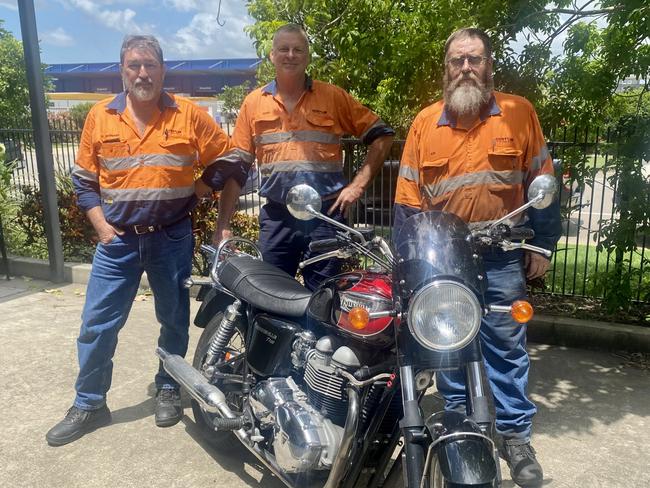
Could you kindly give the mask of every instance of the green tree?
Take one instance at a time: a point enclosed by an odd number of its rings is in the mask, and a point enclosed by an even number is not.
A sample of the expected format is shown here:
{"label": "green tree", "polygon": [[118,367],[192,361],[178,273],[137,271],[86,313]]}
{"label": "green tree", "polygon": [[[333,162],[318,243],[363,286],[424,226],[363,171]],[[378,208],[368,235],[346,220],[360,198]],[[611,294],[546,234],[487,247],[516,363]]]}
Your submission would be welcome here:
{"label": "green tree", "polygon": [[69,111],[69,115],[71,119],[79,130],[83,129],[84,124],[87,116],[90,110],[94,106],[95,102],[85,102],[74,105]]}
{"label": "green tree", "polygon": [[[496,88],[521,94],[537,104],[541,120],[548,125],[574,119],[581,113],[587,121],[604,115],[605,101],[612,96],[619,80],[631,74],[648,79],[649,51],[648,37],[650,13],[644,0],[602,0],[596,9],[594,0],[589,0],[577,9],[572,0],[557,0],[548,6],[546,1],[466,0],[308,0],[247,0],[248,10],[256,23],[248,29],[260,56],[266,56],[270,49],[272,32],[284,22],[294,22],[304,26],[312,44],[311,74],[345,88],[404,133],[415,113],[425,105],[440,97],[443,68],[442,62],[444,42],[450,33],[460,27],[473,26],[486,30],[493,40],[496,63]],[[568,31],[564,56],[554,56],[551,49],[553,40]],[[260,65],[258,76],[260,82],[266,82],[273,76],[268,61]],[[513,41],[525,38],[525,46],[519,53],[513,50]],[[605,28],[597,28],[592,21],[604,19]]]}
{"label": "green tree", "polygon": [[238,115],[242,103],[247,94],[251,91],[251,84],[248,80],[243,83],[235,86],[224,86],[218,98],[223,102],[223,112],[226,116],[227,122],[231,123],[235,121]]}
{"label": "green tree", "polygon": [[0,128],[17,127],[23,127],[29,124],[29,96],[22,45],[13,35],[2,27],[4,21],[0,20]]}

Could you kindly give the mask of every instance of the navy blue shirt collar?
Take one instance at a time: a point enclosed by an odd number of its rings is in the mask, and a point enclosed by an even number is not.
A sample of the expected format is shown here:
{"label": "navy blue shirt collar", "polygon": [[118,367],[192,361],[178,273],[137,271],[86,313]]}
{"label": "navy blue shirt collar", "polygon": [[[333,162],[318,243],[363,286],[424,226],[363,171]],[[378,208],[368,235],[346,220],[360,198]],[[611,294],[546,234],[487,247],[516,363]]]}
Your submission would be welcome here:
{"label": "navy blue shirt collar", "polygon": [[[262,89],[263,94],[270,94],[274,96],[277,94],[277,82],[274,78],[274,80],[266,85]],[[313,79],[308,75],[306,75],[305,82],[305,90],[311,91],[313,87]]]}
{"label": "navy blue shirt collar", "polygon": [[[116,111],[121,114],[125,111],[126,107],[126,101],[127,91],[124,91],[119,94],[107,105],[107,109],[111,109]],[[176,108],[178,107],[176,103],[170,94],[163,90],[159,99],[159,107],[161,111],[167,108]]]}
{"label": "navy blue shirt collar", "polygon": [[[487,105],[482,108],[479,114],[481,121],[485,120],[491,116],[500,115],[501,113],[500,107],[498,105],[494,96],[492,95]],[[457,124],[457,120],[454,114],[448,111],[445,107],[437,123],[438,126],[443,126],[447,125],[453,128],[455,128]]]}

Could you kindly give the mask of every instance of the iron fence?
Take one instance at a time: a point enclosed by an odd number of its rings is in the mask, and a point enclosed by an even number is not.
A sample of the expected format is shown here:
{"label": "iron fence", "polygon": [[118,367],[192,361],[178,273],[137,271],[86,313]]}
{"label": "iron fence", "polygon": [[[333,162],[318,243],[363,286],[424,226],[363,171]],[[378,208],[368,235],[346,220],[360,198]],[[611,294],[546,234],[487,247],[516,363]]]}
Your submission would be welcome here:
{"label": "iron fence", "polygon": [[[618,219],[618,165],[611,165],[626,137],[622,134],[588,128],[582,129],[551,131],[548,146],[556,166],[556,176],[560,184],[560,196],[563,218],[563,233],[553,258],[553,265],[547,280],[547,291],[556,294],[582,296],[602,296],[606,291],[598,280],[614,267],[623,264],[635,279],[630,285],[635,291],[637,301],[650,301],[643,291],[650,288],[650,273],[648,262],[650,258],[650,238],[647,221],[637,229],[636,248],[623,254],[599,250],[599,245],[603,244],[603,229]],[[375,227],[380,235],[390,237],[393,221],[392,209],[400,158],[405,142],[399,140],[394,142],[389,155],[379,173],[351,211],[350,220],[353,225]],[[18,164],[12,175],[15,189],[25,185],[39,186],[32,129],[0,129],[0,141],[11,147]],[[68,175],[73,165],[80,137],[80,131],[71,120],[50,120],[50,132],[56,173]],[[350,180],[363,161],[367,148],[356,139],[343,139],[344,173]],[[249,215],[257,215],[265,200],[257,194],[259,179],[257,172],[252,172],[240,198],[240,210]],[[638,161],[641,167],[650,188],[650,161]],[[650,191],[646,196],[650,209]],[[225,125],[224,130],[230,133],[230,127]]]}

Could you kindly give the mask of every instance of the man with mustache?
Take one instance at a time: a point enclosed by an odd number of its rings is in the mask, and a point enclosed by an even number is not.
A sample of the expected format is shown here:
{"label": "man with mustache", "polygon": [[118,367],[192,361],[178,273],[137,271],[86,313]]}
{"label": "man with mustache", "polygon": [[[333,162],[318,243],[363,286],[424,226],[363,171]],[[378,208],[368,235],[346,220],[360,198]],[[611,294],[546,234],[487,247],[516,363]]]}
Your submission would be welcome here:
{"label": "man with mustache", "polygon": [[[534,108],[523,98],[493,90],[491,41],[480,29],[466,28],[454,32],[445,43],[444,99],[426,108],[417,115],[410,129],[400,164],[395,203],[395,231],[399,229],[406,218],[423,210],[440,210],[456,214],[473,228],[482,226],[507,214],[524,203],[527,186],[538,175],[553,172],[552,164]],[[493,313],[484,319],[480,331],[485,365],[496,408],[496,429],[503,439],[502,454],[508,463],[513,480],[519,485],[527,487],[540,486],[543,480],[542,469],[530,444],[532,421],[536,408],[526,394],[530,361],[526,351],[526,327],[515,323],[509,314]],[[488,284],[486,299],[488,303],[508,305],[526,296],[526,280],[542,276],[549,268],[549,258],[534,252],[490,250],[482,253]],[[544,210],[531,209],[511,225],[524,224],[535,230],[535,238],[530,243],[553,251],[561,230],[558,202]],[[460,371],[438,373],[437,387],[444,397],[449,410],[465,410],[464,376]]]}
{"label": "man with mustache", "polygon": [[[227,157],[238,158],[244,166],[250,166],[256,158],[262,177],[260,193],[267,201],[260,211],[260,231],[259,240],[264,259],[292,275],[296,273],[299,262],[313,256],[308,248],[310,241],[336,237],[336,230],[334,226],[317,219],[307,222],[297,220],[287,212],[285,203],[286,195],[292,186],[306,182],[316,189],[323,198],[322,210],[338,221],[344,221],[346,212],[355,201],[359,199],[381,166],[391,146],[394,133],[379,117],[340,88],[311,78],[305,73],[310,59],[308,38],[304,30],[296,24],[285,24],[274,33],[270,59],[275,69],[275,80],[249,94],[242,104],[232,138],[235,149]],[[364,163],[357,171],[352,181],[348,183],[343,174],[341,138],[345,134],[357,135],[368,148]],[[302,270],[306,286],[313,290],[325,279],[337,273],[342,262],[338,259],[328,259],[313,264]],[[225,219],[217,227],[214,239],[215,243],[230,233]],[[239,194],[225,191],[220,198],[234,202]]]}
{"label": "man with mustache", "polygon": [[[85,211],[99,237],[88,285],[80,333],[77,340],[79,372],[75,386],[76,398],[64,419],[47,432],[46,439],[51,446],[64,445],[109,422],[112,417],[106,403],[106,396],[111,384],[113,358],[119,331],[126,321],[142,275],[145,270],[154,296],[156,316],[161,325],[158,345],[173,354],[185,355],[188,343],[189,313],[189,295],[182,282],[190,276],[193,241],[189,213],[197,202],[197,198],[228,185],[239,187],[245,182],[246,174],[239,165],[215,160],[231,149],[228,138],[207,113],[188,100],[163,91],[165,69],[162,51],[157,40],[151,36],[126,36],[120,54],[120,69],[125,90],[111,100],[99,102],[90,111],[86,119],[72,176],[79,206]],[[156,377],[155,424],[161,427],[172,426],[182,418],[179,386],[160,365]],[[230,218],[233,208],[220,208],[220,218]],[[202,171],[201,177],[194,182],[195,171]]]}

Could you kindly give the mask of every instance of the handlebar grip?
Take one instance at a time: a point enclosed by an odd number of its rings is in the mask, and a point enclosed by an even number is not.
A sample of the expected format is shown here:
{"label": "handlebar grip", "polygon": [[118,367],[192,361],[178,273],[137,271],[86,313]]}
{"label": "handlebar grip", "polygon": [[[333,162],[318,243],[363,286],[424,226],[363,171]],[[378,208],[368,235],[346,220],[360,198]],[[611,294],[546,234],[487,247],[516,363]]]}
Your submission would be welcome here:
{"label": "handlebar grip", "polygon": [[341,246],[338,239],[334,238],[325,239],[309,242],[309,248],[310,252],[323,253],[338,250]]}
{"label": "handlebar grip", "polygon": [[510,229],[509,238],[516,240],[529,240],[534,238],[535,234],[534,230],[530,228],[521,227],[519,228],[514,228]]}

